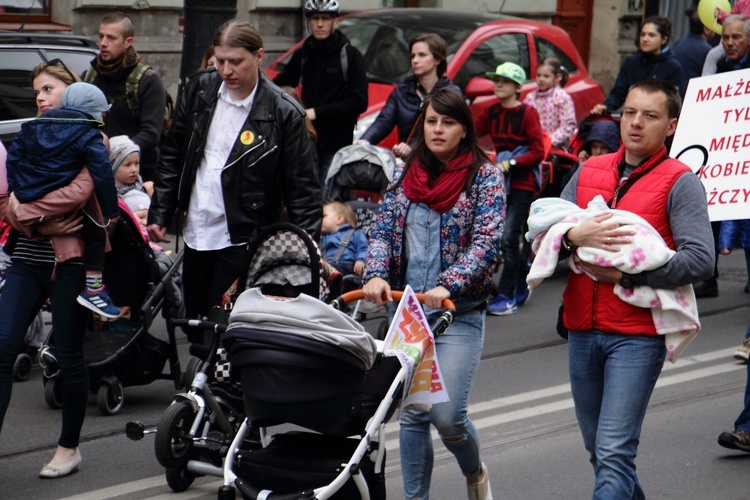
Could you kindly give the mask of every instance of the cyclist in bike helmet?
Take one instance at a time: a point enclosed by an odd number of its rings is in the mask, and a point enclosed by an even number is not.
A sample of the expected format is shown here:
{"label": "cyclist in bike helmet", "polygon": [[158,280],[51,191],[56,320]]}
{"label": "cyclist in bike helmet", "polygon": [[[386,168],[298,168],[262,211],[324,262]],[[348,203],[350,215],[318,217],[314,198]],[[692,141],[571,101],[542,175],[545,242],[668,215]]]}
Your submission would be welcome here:
{"label": "cyclist in bike helmet", "polygon": [[316,148],[321,186],[324,186],[326,176],[334,155],[339,149],[352,143],[354,128],[359,115],[367,109],[367,82],[363,57],[344,34],[337,30],[339,10],[339,3],[335,0],[307,0],[304,6],[310,35],[294,53],[289,63],[273,80],[277,85],[295,87],[302,83],[301,99],[308,118],[312,120],[318,134]]}
{"label": "cyclist in bike helmet", "polygon": [[334,16],[339,16],[339,3],[335,0],[308,0],[305,4],[305,11],[307,18],[314,14],[319,13],[331,14]]}

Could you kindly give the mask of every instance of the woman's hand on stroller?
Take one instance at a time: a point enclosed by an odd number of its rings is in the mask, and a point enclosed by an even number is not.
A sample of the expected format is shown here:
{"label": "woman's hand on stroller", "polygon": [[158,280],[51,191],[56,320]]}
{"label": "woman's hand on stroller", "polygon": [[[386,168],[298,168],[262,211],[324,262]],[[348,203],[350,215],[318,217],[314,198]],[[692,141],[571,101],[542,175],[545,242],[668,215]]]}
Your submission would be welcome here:
{"label": "woman's hand on stroller", "polygon": [[391,288],[387,281],[378,277],[372,277],[365,285],[362,290],[365,298],[368,302],[372,302],[379,306],[383,306],[386,302],[391,302],[394,300],[392,295]]}
{"label": "woman's hand on stroller", "polygon": [[432,309],[438,309],[442,307],[444,300],[450,298],[450,293],[447,289],[442,286],[436,286],[435,288],[428,290],[425,294],[424,305]]}

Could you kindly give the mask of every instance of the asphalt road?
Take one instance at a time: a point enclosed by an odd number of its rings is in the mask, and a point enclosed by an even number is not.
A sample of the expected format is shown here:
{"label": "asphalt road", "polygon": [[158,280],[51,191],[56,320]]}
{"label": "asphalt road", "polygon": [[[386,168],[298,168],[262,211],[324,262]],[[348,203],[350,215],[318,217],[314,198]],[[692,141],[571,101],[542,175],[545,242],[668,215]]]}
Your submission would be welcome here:
{"label": "asphalt road", "polygon": [[[594,478],[578,432],[568,385],[566,344],[553,331],[564,280],[562,270],[535,290],[531,299],[514,317],[488,317],[485,349],[469,412],[481,435],[484,460],[490,471],[495,499],[589,499]],[[719,432],[730,429],[741,407],[746,374],[745,366],[733,360],[732,353],[741,341],[749,319],[750,296],[742,292],[746,279],[744,258],[741,251],[721,259],[720,297],[699,300],[703,331],[675,365],[667,363],[658,384],[645,422],[637,465],[648,499],[750,499],[746,479],[750,455],[726,450],[715,444]],[[212,477],[198,478],[190,489],[177,495],[171,492],[153,452],[153,435],[135,443],[124,436],[124,423],[134,420],[155,424],[176,392],[170,381],[156,381],[146,386],[125,388],[125,406],[119,415],[105,417],[99,413],[92,395],[83,432],[81,471],[61,480],[38,480],[37,471],[52,455],[59,430],[60,412],[48,408],[44,401],[40,369],[35,369],[30,380],[15,384],[13,397],[0,439],[0,498],[48,499],[155,498],[215,498],[220,481]],[[451,455],[437,442],[432,499],[465,499],[465,483]],[[398,450],[398,424],[392,420],[385,440],[388,452],[386,484],[389,498],[402,498]],[[159,318],[150,329],[156,336],[164,336],[164,325]],[[180,334],[181,360],[187,360],[186,343]]]}

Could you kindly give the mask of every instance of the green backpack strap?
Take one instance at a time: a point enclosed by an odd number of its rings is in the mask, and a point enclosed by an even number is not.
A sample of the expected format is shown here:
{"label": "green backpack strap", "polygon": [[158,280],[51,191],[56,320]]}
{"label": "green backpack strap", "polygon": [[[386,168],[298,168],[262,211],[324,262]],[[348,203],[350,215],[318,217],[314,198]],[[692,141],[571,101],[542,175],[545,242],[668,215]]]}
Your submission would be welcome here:
{"label": "green backpack strap", "polygon": [[140,117],[140,113],[138,103],[138,91],[140,79],[150,67],[143,63],[139,62],[130,74],[129,74],[125,84],[125,95],[129,109],[136,118]]}
{"label": "green backpack strap", "polygon": [[93,84],[93,83],[98,75],[97,71],[92,67],[89,67],[86,71],[84,75],[83,81],[87,83]]}

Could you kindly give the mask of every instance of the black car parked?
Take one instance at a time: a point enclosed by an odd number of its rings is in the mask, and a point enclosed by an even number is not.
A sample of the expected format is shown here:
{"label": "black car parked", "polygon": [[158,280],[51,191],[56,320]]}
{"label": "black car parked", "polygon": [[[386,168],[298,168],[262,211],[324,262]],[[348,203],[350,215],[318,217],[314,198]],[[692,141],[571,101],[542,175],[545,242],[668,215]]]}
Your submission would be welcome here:
{"label": "black car parked", "polygon": [[21,124],[37,115],[34,92],[29,79],[32,69],[40,63],[46,63],[60,58],[74,73],[79,75],[88,67],[90,62],[98,53],[97,43],[89,37],[69,34],[45,34],[18,32],[0,32],[0,138],[7,148],[21,128]]}

